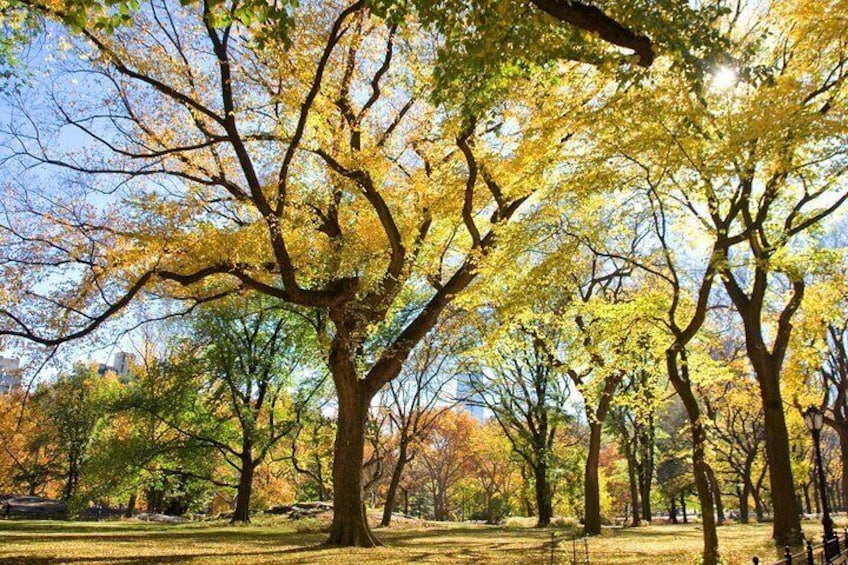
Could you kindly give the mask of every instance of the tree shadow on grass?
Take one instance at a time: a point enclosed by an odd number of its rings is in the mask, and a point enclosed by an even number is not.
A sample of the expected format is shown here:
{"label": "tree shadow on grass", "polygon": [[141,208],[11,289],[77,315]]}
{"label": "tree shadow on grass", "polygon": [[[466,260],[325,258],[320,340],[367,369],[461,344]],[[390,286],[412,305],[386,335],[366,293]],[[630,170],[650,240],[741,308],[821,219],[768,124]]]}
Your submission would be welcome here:
{"label": "tree shadow on grass", "polygon": [[544,530],[517,528],[495,527],[489,527],[482,529],[478,526],[460,527],[431,527],[424,530],[383,530],[378,534],[381,540],[393,544],[403,545],[408,542],[426,538],[430,539],[435,537],[452,538],[462,538],[467,537],[483,541],[490,541],[494,538],[525,539],[537,539],[541,540],[550,538],[550,532]]}
{"label": "tree shadow on grass", "polygon": [[54,565],[58,563],[67,564],[76,564],[95,563],[107,565],[136,565],[184,563],[194,559],[207,560],[231,557],[234,563],[240,563],[239,558],[252,557],[279,557],[301,553],[311,553],[323,550],[320,544],[272,551],[247,551],[203,553],[185,553],[177,555],[148,555],[132,557],[118,557],[84,556],[66,558],[21,556],[15,556],[3,557],[3,565]]}

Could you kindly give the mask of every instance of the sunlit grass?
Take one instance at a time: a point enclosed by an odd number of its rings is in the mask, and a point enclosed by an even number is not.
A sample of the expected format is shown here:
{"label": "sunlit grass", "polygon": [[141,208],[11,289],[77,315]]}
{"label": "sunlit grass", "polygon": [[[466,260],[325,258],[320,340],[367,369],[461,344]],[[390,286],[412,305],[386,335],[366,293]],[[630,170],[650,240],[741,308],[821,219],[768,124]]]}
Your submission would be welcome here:
{"label": "sunlit grass", "polygon": [[[0,564],[37,564],[58,563],[132,565],[161,563],[246,564],[297,563],[335,564],[339,563],[376,564],[403,563],[549,563],[552,532],[561,540],[555,555],[555,563],[571,563],[573,529],[542,529],[456,524],[426,524],[378,530],[378,536],[387,546],[371,550],[321,548],[325,534],[303,525],[267,520],[247,526],[234,527],[217,523],[208,523],[167,526],[134,522],[104,522],[100,523],[15,521],[0,522]],[[601,536],[587,540],[591,563],[633,565],[673,565],[696,563],[701,543],[700,525],[659,525],[627,529],[609,529]],[[750,564],[752,555],[758,555],[767,562],[779,553],[769,540],[770,524],[748,525],[730,525],[720,528],[722,551],[727,564]],[[810,535],[819,536],[821,527],[811,522],[804,525]],[[582,557],[583,544],[581,540],[578,545]]]}

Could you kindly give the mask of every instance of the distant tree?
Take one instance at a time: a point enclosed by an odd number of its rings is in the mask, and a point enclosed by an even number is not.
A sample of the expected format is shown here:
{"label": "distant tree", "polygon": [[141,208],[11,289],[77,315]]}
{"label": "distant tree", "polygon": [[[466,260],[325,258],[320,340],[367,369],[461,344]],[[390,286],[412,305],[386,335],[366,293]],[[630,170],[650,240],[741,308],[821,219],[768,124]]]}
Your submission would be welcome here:
{"label": "distant tree", "polygon": [[711,383],[701,391],[707,416],[713,423],[710,436],[710,445],[717,459],[730,470],[729,483],[742,486],[738,490],[740,523],[749,523],[749,500],[752,495],[756,501],[758,521],[762,519],[761,487],[767,464],[763,456],[765,436],[764,422],[761,403],[759,403],[754,381],[742,374],[734,373],[728,381]]}
{"label": "distant tree", "polygon": [[468,500],[469,511],[463,514],[467,518],[482,520],[490,524],[496,524],[514,511],[514,504],[517,499],[516,495],[520,485],[519,462],[500,426],[494,419],[489,419],[475,429],[474,438],[471,446],[472,458],[472,469],[463,482],[465,495]]}
{"label": "distant tree", "polygon": [[554,443],[559,429],[569,418],[566,408],[570,393],[567,379],[557,356],[566,336],[557,332],[557,325],[539,316],[534,321],[521,319],[499,325],[482,326],[480,332],[486,336],[485,347],[477,357],[476,362],[479,368],[471,377],[471,384],[476,395],[492,414],[510,443],[512,450],[524,461],[531,471],[534,483],[538,527],[549,525],[553,514],[550,470],[554,464]]}
{"label": "distant tree", "polygon": [[463,346],[462,341],[455,330],[455,317],[448,316],[437,332],[433,332],[424,338],[406,362],[400,375],[383,390],[378,398],[378,405],[387,415],[390,423],[389,429],[394,435],[396,450],[393,454],[394,463],[387,490],[381,526],[389,527],[405,467],[416,457],[421,444],[444,411],[453,409],[458,399],[446,389],[456,383],[456,376],[462,372],[461,362],[457,354]]}
{"label": "distant tree", "polygon": [[23,492],[30,495],[41,495],[50,494],[51,487],[62,477],[63,457],[55,442],[50,415],[42,413],[39,404],[28,401],[25,391],[17,391],[7,394],[0,394],[0,492]]}
{"label": "distant tree", "polygon": [[62,490],[62,499],[69,501],[76,497],[82,471],[90,455],[90,450],[98,430],[105,422],[109,409],[109,403],[114,396],[117,383],[108,377],[101,377],[94,368],[83,364],[76,364],[70,373],[62,373],[54,382],[41,385],[32,400],[49,420],[51,424],[50,428],[56,448],[62,455],[62,464],[64,483]]}
{"label": "distant tree", "polygon": [[678,505],[679,500],[683,501],[693,485],[693,478],[692,467],[686,461],[691,458],[692,446],[686,435],[680,434],[680,430],[688,425],[688,414],[680,401],[673,403],[666,409],[659,423],[662,433],[658,441],[657,483],[660,491],[667,502],[672,523],[678,523],[677,513],[678,509],[683,510],[682,505]]}
{"label": "distant tree", "polygon": [[433,500],[433,516],[436,521],[450,520],[454,514],[452,499],[457,485],[473,468],[473,448],[472,443],[478,422],[466,411],[449,410],[443,414],[430,429],[417,456],[414,461],[423,475],[421,483]]}
{"label": "distant tree", "polygon": [[639,525],[642,519],[652,521],[651,495],[655,469],[656,427],[657,415],[662,398],[657,378],[650,375],[648,367],[640,367],[626,373],[621,389],[617,394],[610,411],[609,428],[617,436],[622,453],[627,463],[630,504],[633,525]]}
{"label": "distant tree", "polygon": [[[170,469],[166,473],[179,477],[204,479],[223,487],[232,487],[238,492],[232,522],[249,522],[254,472],[265,461],[280,441],[292,432],[295,426],[289,389],[298,373],[312,369],[315,353],[314,330],[299,314],[270,305],[262,297],[240,297],[218,302],[199,311],[189,325],[190,335],[186,356],[176,356],[159,366],[156,398],[140,396],[135,399],[135,407],[153,415],[182,438],[186,445],[215,451],[236,478],[232,483],[226,477],[198,476],[186,469]],[[172,403],[178,397],[181,404]]]}

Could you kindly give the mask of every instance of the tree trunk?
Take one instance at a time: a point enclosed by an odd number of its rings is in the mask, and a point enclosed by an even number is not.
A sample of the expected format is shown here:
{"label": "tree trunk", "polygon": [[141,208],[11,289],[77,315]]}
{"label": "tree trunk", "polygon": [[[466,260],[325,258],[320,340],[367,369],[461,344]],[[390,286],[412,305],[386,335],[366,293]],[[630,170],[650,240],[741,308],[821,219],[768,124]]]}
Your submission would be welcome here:
{"label": "tree trunk", "polygon": [[678,524],[676,504],[676,499],[673,495],[670,498],[669,515],[670,523],[674,524]]}
{"label": "tree trunk", "polygon": [[815,506],[816,514],[820,514],[822,513],[820,501],[821,500],[820,493],[820,489],[818,481],[813,476],[812,482],[814,489],[814,502]]}
{"label": "tree trunk", "polygon": [[642,461],[639,467],[640,472],[639,477],[641,503],[642,507],[642,519],[650,522],[652,518],[651,501],[651,495],[653,475],[653,417],[649,415],[648,430],[642,432],[641,448],[642,456]]}
{"label": "tree trunk", "polygon": [[444,485],[438,484],[433,491],[434,515],[435,521],[447,521],[447,511],[446,488]]}
{"label": "tree trunk", "polygon": [[724,524],[725,518],[724,508],[719,484],[716,476],[711,466],[707,465],[708,476],[716,507],[716,510],[718,518],[717,524],[720,526]]}
{"label": "tree trunk", "polygon": [[250,503],[252,492],[254,473],[254,465],[252,457],[252,450],[248,447],[243,453],[241,464],[242,467],[237,492],[236,506],[231,519],[231,523],[250,523]]}
{"label": "tree trunk", "polygon": [[704,544],[702,559],[703,565],[718,565],[719,550],[714,511],[714,500],[708,477],[708,466],[705,460],[706,431],[703,426],[700,408],[690,385],[686,351],[684,347],[676,344],[666,352],[667,367],[669,378],[686,409],[689,421],[692,440],[693,472],[699,500],[702,511],[702,521]]}
{"label": "tree trunk", "polygon": [[525,463],[520,466],[520,473],[522,480],[522,485],[520,497],[525,510],[525,515],[532,518],[535,514],[533,504],[528,492],[529,478],[529,472]]}
{"label": "tree trunk", "polygon": [[402,439],[400,444],[398,460],[393,470],[383,512],[381,523],[382,528],[390,525],[392,514],[393,513],[398,489],[407,457],[407,447],[406,442]]}
{"label": "tree trunk", "polygon": [[638,484],[636,473],[636,463],[633,456],[631,448],[625,444],[625,451],[628,467],[628,475],[630,495],[630,499],[633,516],[632,521],[632,526],[637,526],[641,524],[640,516]]}
{"label": "tree trunk", "polygon": [[584,478],[584,498],[585,502],[584,525],[584,535],[599,535],[601,531],[600,493],[599,474],[599,456],[601,440],[602,424],[598,422],[591,422],[589,445]]}
{"label": "tree trunk", "polygon": [[684,524],[688,524],[688,517],[685,500],[685,492],[681,491],[680,495],[680,499],[681,511]]}
{"label": "tree trunk", "polygon": [[840,447],[841,457],[841,487],[842,509],[844,511],[848,511],[848,426],[842,426],[839,430]]}
{"label": "tree trunk", "polygon": [[550,525],[552,514],[552,499],[548,476],[547,462],[538,462],[534,469],[536,504],[538,511],[537,527],[546,527]]}
{"label": "tree trunk", "polygon": [[764,407],[765,421],[765,438],[773,511],[773,538],[779,546],[796,544],[801,538],[800,518],[796,507],[794,482],[791,465],[792,458],[790,454],[789,441],[779,383],[779,375],[769,367],[768,360],[764,359],[752,363],[757,374]]}
{"label": "tree trunk", "polygon": [[126,511],[124,515],[125,518],[131,518],[134,514],[137,498],[137,493],[133,492],[129,498]]}
{"label": "tree trunk", "polygon": [[70,459],[69,464],[67,478],[63,491],[62,499],[66,501],[70,500],[75,493],[78,480],[78,469],[75,459]]}
{"label": "tree trunk", "polygon": [[338,402],[337,429],[334,450],[333,475],[333,501],[334,515],[327,544],[331,545],[365,547],[373,547],[381,545],[372,533],[368,524],[363,497],[362,478],[362,470],[364,458],[365,431],[371,396],[367,394],[358,379],[353,364],[346,359],[339,360],[331,353],[331,368],[336,386]]}
{"label": "tree trunk", "polygon": [[805,511],[808,515],[812,513],[812,508],[810,496],[809,491],[810,487],[810,483],[808,482],[802,485],[803,498],[805,506]]}
{"label": "tree trunk", "polygon": [[740,522],[743,524],[749,524],[749,507],[750,485],[749,480],[746,478],[743,483],[743,486],[741,491],[739,504],[740,506]]}
{"label": "tree trunk", "polygon": [[755,506],[755,513],[758,524],[764,522],[764,516],[765,510],[762,501],[759,489],[756,491],[751,491],[754,498]]}

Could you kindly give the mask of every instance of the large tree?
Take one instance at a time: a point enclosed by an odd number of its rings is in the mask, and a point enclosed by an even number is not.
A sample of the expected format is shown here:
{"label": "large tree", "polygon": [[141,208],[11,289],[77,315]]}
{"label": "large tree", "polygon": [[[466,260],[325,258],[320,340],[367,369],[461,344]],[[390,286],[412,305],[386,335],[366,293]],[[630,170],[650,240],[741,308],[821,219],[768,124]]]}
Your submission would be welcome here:
{"label": "large tree", "polygon": [[[53,108],[64,131],[74,130],[92,143],[84,153],[71,153],[61,144],[42,143],[51,130],[32,113],[11,125],[9,142],[17,164],[68,173],[75,182],[59,189],[33,174],[3,201],[7,214],[3,232],[4,274],[18,283],[3,296],[3,333],[51,346],[86,335],[141,298],[160,307],[140,314],[161,316],[249,289],[290,304],[322,311],[331,322],[326,335],[327,361],[338,396],[338,421],[333,472],[334,520],[329,541],[346,545],[376,545],[365,518],[361,478],[367,413],[375,393],[397,376],[410,351],[434,327],[446,306],[472,283],[498,238],[532,193],[547,189],[561,171],[550,167],[596,105],[586,104],[603,85],[603,76],[577,64],[552,67],[561,84],[525,81],[496,107],[475,117],[430,103],[429,41],[439,40],[413,25],[397,28],[370,16],[361,1],[344,7],[334,3],[304,4],[297,9],[298,23],[283,38],[260,36],[266,22],[255,23],[233,3],[153,3],[134,12],[131,25],[115,27],[67,13],[55,5],[33,6],[72,24],[79,35],[72,38],[83,68],[55,76],[57,87],[45,100],[34,87],[28,101]],[[72,99],[62,89],[89,89],[99,96]],[[409,306],[417,314],[400,325],[394,313]],[[415,301],[405,289],[424,289],[424,299]],[[44,279],[67,281],[44,289]]]}
{"label": "large tree", "polygon": [[[662,87],[649,95],[648,88],[635,95],[641,98],[634,115],[643,116],[641,139],[623,142],[631,123],[622,124],[610,141],[635,168],[643,183],[656,191],[655,202],[668,202],[665,213],[657,207],[661,227],[669,217],[692,234],[689,254],[700,253],[709,260],[698,273],[700,290],[691,295],[696,309],[678,325],[670,318],[670,327],[678,342],[669,352],[669,373],[673,378],[675,358],[684,385],[684,349],[702,323],[715,275],[742,320],[746,353],[757,381],[764,411],[766,447],[774,513],[773,536],[779,543],[795,542],[800,534],[781,382],[783,365],[792,334],[793,318],[801,305],[808,280],[815,268],[809,233],[848,199],[845,183],[845,60],[836,5],[815,14],[792,2],[774,2],[766,15],[753,13],[726,23],[741,42],[735,53],[739,81],[723,83],[718,75],[699,90]],[[682,256],[678,232],[663,228],[667,234],[663,264],[679,266],[668,281],[682,298],[687,291],[679,274]],[[765,38],[745,27],[754,21],[764,22],[773,36]],[[690,224],[668,206],[690,215]],[[685,303],[672,303],[679,314],[684,314]]]}
{"label": "large tree", "polygon": [[[463,341],[456,330],[457,315],[443,321],[439,333],[431,333],[422,340],[407,361],[400,375],[383,389],[379,398],[379,408],[387,413],[389,431],[393,436],[395,462],[390,477],[381,523],[383,527],[389,526],[406,465],[416,457],[421,443],[444,412],[455,407],[460,398],[449,393],[450,384],[456,384],[456,378],[463,368],[457,355],[463,346]],[[444,328],[447,323],[451,325],[445,332]]]}
{"label": "large tree", "polygon": [[[584,29],[637,52],[642,66],[654,60],[651,41],[594,7],[572,2],[536,2],[529,17],[509,18],[491,45],[499,66],[478,68],[485,88],[443,88],[441,97],[432,91],[432,82],[458,76],[444,63],[434,70],[433,61],[455,37],[448,27],[429,35],[386,1],[372,3],[388,22],[372,16],[363,0],[345,6],[333,1],[269,6],[265,1],[115,3],[18,1],[14,3],[66,24],[80,53],[73,83],[60,81],[42,103],[53,107],[61,125],[94,142],[88,150],[73,154],[45,140],[51,134],[33,114],[10,127],[16,161],[62,170],[74,177],[65,190],[33,188],[37,174],[6,202],[9,221],[3,224],[4,270],[19,283],[3,300],[3,333],[52,346],[87,334],[140,298],[167,298],[191,306],[249,288],[295,305],[323,310],[331,322],[327,358],[338,395],[338,432],[333,473],[335,514],[329,542],[348,545],[376,545],[365,520],[360,472],[368,407],[373,396],[399,373],[402,363],[452,300],[472,283],[503,226],[516,218],[525,201],[562,171],[548,167],[575,130],[597,80],[587,70],[552,62],[566,56],[601,62],[618,55],[600,43],[561,30]],[[639,3],[621,2],[620,11],[631,22],[643,21],[668,37],[668,15],[679,19],[684,36],[703,23],[686,2],[668,1],[668,10],[646,17]],[[366,346],[403,303],[403,288],[428,282],[432,288],[413,319],[403,327],[393,327],[379,349]],[[447,7],[455,25],[470,13],[488,21],[497,3],[480,2]],[[531,60],[508,48],[534,28]],[[475,45],[477,26],[466,26],[462,44]],[[46,279],[67,282],[50,290],[38,285]],[[459,90],[474,100],[449,100]],[[428,3],[418,8],[425,22]],[[43,317],[45,307],[58,313]]]}
{"label": "large tree", "polygon": [[[159,373],[157,397],[180,398],[189,403],[187,409],[180,411],[160,399],[149,401],[143,394],[137,398],[137,407],[153,415],[184,438],[189,444],[217,451],[228,468],[235,473],[236,504],[232,518],[232,522],[249,522],[255,470],[266,461],[279,442],[293,431],[295,424],[289,389],[299,374],[314,370],[315,352],[314,329],[307,325],[300,315],[274,306],[261,296],[225,300],[204,307],[189,328],[192,346],[184,349],[189,355],[170,359],[162,363]],[[225,485],[224,478],[215,479],[216,484]]]}
{"label": "large tree", "polygon": [[98,430],[103,427],[107,417],[109,404],[116,390],[116,381],[101,377],[94,368],[81,364],[76,364],[70,372],[61,374],[54,382],[40,386],[33,400],[39,410],[49,417],[52,440],[61,455],[64,485],[62,489],[62,499],[70,501],[77,495],[82,473],[91,453],[91,448]]}

